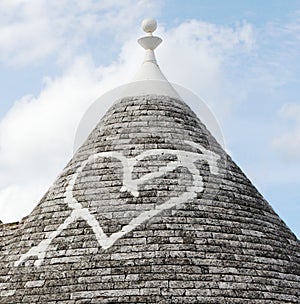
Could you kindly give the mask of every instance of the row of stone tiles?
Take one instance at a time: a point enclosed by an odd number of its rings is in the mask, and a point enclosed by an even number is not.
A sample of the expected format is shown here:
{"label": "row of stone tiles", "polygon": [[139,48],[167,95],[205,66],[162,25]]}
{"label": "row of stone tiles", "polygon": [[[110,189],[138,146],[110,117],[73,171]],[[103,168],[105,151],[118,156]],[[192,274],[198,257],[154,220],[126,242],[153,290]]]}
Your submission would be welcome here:
{"label": "row of stone tiles", "polygon": [[[168,244],[171,251],[178,244],[184,251],[184,246],[188,249],[188,244],[191,243],[191,251],[193,251],[195,247],[211,255],[219,253],[219,248],[223,246],[223,254],[234,253],[238,250],[234,247],[230,249],[230,246],[238,246],[239,252],[245,255],[244,261],[248,258],[247,255],[251,256],[254,254],[268,258],[272,257],[285,260],[290,259],[285,253],[287,249],[296,251],[296,247],[284,248],[280,247],[280,242],[269,242],[267,238],[263,245],[258,239],[253,238],[249,239],[243,237],[237,237],[234,235],[223,234],[213,235],[210,232],[206,233],[207,237],[199,237],[187,234],[183,236],[179,231],[178,233],[168,237],[166,236],[162,237],[154,236],[136,237],[123,241],[125,242],[118,241],[118,244],[122,244],[126,250],[137,251],[142,249],[140,247],[130,248],[130,246],[144,245],[144,250],[150,250],[152,244],[165,242],[165,244],[159,245],[163,248]],[[61,237],[58,237],[57,242],[64,243],[68,243],[71,239],[73,243],[72,247],[83,245],[87,248],[98,247],[93,235],[89,235],[89,231],[81,229],[79,231],[73,230],[66,231]],[[34,241],[39,241],[42,237],[34,237],[30,239],[26,238],[22,239],[22,245],[24,249],[34,243]],[[189,239],[193,237],[193,241]],[[205,232],[201,234],[204,236]]]}
{"label": "row of stone tiles", "polygon": [[[211,275],[229,274],[240,275],[257,275],[257,273],[265,273],[270,278],[289,278],[297,282],[297,270],[292,268],[294,264],[285,260],[277,260],[273,265],[274,259],[255,257],[251,262],[251,255],[245,260],[243,255],[234,254],[230,260],[225,255],[221,256],[222,260],[210,258],[140,258],[141,254],[124,253],[125,258],[120,254],[114,254],[114,260],[104,260],[100,252],[96,255],[97,251],[95,248],[80,251],[79,253],[77,249],[76,255],[69,255],[66,253],[72,253],[72,250],[64,251],[58,250],[58,252],[49,250],[46,257],[42,268],[35,270],[37,274],[46,270],[51,271],[51,267],[55,265],[61,265],[63,271],[69,271],[72,269],[89,269],[87,267],[98,268],[101,274],[101,268],[110,269],[111,273],[109,277],[113,274],[122,276],[125,273],[143,273],[143,275],[147,273],[160,273],[166,275],[173,272],[188,276],[194,273],[205,273]],[[31,261],[29,259],[24,266],[18,267],[18,275],[15,279],[11,279],[11,282],[21,280],[28,280],[23,274],[32,270],[30,266]],[[5,276],[9,274],[8,269],[1,269],[1,276]],[[12,262],[16,261],[17,256],[11,258]],[[134,254],[137,258],[131,258]],[[55,271],[55,266],[52,271]],[[295,272],[293,276],[293,269]]]}
{"label": "row of stone tiles", "polygon": [[[237,248],[244,254],[248,253],[253,254],[264,255],[268,257],[286,258],[286,250],[297,253],[297,247],[292,244],[287,244],[283,247],[281,240],[271,240],[267,237],[246,236],[242,234],[234,234],[210,231],[211,226],[201,226],[203,231],[188,230],[183,234],[181,229],[173,230],[149,230],[149,233],[144,233],[139,235],[131,234],[128,237],[118,240],[118,244],[125,246],[144,245],[146,250],[152,244],[158,243],[163,248],[168,245],[171,251],[178,244],[182,249],[187,248],[190,244],[191,250],[195,247],[208,253],[218,253],[218,249],[222,248],[224,254],[229,253],[236,252]],[[82,227],[76,226],[65,230],[62,235],[57,237],[57,240],[63,243],[66,237],[72,237],[74,247],[83,244],[88,245],[90,239],[90,244],[96,244],[94,235],[90,233],[90,228],[85,228],[84,223]],[[17,243],[21,242],[23,248],[30,247],[36,242],[42,239],[43,234],[37,231],[34,235],[32,230],[29,229],[30,237],[18,238],[12,239],[10,243],[10,247]],[[47,231],[54,231],[56,227],[47,226]],[[134,251],[141,249],[139,247],[130,249]],[[185,225],[179,227],[184,229]],[[66,238],[66,243],[69,241]]]}
{"label": "row of stone tiles", "polygon": [[[146,230],[149,232],[133,232],[133,236],[132,243],[137,242],[136,238],[137,234],[145,236],[166,236],[173,237],[182,235],[181,230],[189,231],[189,234],[193,233],[194,239],[210,238],[210,245],[214,242],[218,242],[218,239],[230,240],[238,245],[243,246],[243,243],[246,244],[248,249],[258,249],[254,247],[256,243],[261,246],[274,246],[274,248],[266,247],[268,249],[272,250],[281,248],[284,250],[288,248],[282,248],[282,242],[284,241],[285,233],[278,234],[278,229],[274,227],[274,233],[269,229],[264,232],[265,229],[258,225],[251,225],[251,221],[246,227],[241,226],[241,223],[236,221],[216,218],[217,219],[212,219],[213,215],[209,214],[210,218],[190,218],[189,213],[185,211],[186,216],[177,217],[176,215],[178,211],[175,209],[173,217],[164,217],[161,224],[151,223],[152,228],[150,227]],[[41,231],[40,225],[42,225],[44,231],[52,231],[56,229],[60,222],[60,217],[55,218],[43,218],[43,222],[30,222],[26,227],[22,233],[32,236],[32,239],[39,239],[43,231]],[[73,225],[69,233],[64,232],[64,236],[69,235],[83,235],[87,234],[89,230],[85,230],[86,224],[85,222],[78,222]],[[64,213],[56,212],[57,216],[62,216],[61,219],[65,218]],[[18,237],[19,233],[15,231],[16,242],[21,241]],[[298,243],[291,240],[289,242],[292,246]],[[226,225],[230,228],[229,232],[225,229]],[[262,237],[265,241],[260,245]],[[200,211],[197,216],[201,215]],[[222,229],[226,230],[225,234]],[[67,231],[71,228],[69,227]]]}
{"label": "row of stone tiles", "polygon": [[[162,222],[162,226],[158,225],[154,228],[158,231],[165,231],[164,234],[173,236],[174,232],[169,232],[183,229],[192,230],[199,230],[200,238],[203,231],[214,233],[216,239],[219,231],[221,238],[227,234],[237,241],[247,241],[250,243],[257,240],[261,242],[260,238],[264,238],[276,245],[276,241],[281,242],[280,238],[286,236],[285,231],[279,232],[281,222],[275,219],[266,224],[264,216],[258,216],[254,219],[248,217],[247,212],[241,217],[242,211],[236,211],[237,215],[227,213],[225,209],[216,210],[216,206],[207,209],[194,211],[184,210],[179,210],[169,211],[172,216],[165,213],[160,219]],[[25,223],[22,234],[28,233],[32,234],[55,230],[60,223],[70,214],[70,210],[66,209],[65,211],[57,211],[46,213],[42,216],[36,218],[36,220]],[[92,207],[93,214],[99,209],[101,220],[101,215],[109,214],[113,215],[109,218],[113,218],[114,212],[110,212],[105,207],[102,214],[100,208]],[[124,205],[120,212],[115,214],[121,214],[122,216],[129,215],[130,211],[130,206]],[[79,222],[74,228],[80,228]],[[136,211],[134,207],[131,211]],[[85,226],[84,221],[81,225]],[[165,224],[169,224],[168,228]],[[44,227],[41,231],[41,226]],[[180,234],[180,231],[175,232]],[[15,232],[16,236],[19,233]],[[43,220],[43,222],[38,221]]]}
{"label": "row of stone tiles", "polygon": [[69,295],[67,291],[62,290],[52,289],[52,292],[44,295],[36,295],[20,296],[13,299],[16,302],[10,302],[8,298],[5,302],[0,302],[1,303],[31,303],[77,303],[161,303],[215,303],[244,303],[244,302],[256,304],[261,303],[298,303],[298,298],[294,296],[266,292],[246,290],[234,291],[215,289],[211,289],[204,291],[199,291],[199,289],[192,289],[188,290],[182,289],[175,290],[167,288],[148,288],[146,289],[107,290],[75,292],[70,291]]}

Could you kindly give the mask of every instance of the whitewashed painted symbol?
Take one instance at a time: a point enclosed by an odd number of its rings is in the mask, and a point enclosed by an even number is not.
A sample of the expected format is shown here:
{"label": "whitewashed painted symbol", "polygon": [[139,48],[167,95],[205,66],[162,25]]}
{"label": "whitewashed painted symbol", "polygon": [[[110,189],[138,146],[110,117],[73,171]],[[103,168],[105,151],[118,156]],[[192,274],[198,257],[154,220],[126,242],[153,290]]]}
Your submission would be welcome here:
{"label": "whitewashed painted symbol", "polygon": [[[165,210],[186,202],[196,197],[197,193],[204,191],[203,179],[195,164],[198,160],[204,160],[208,163],[211,174],[218,174],[218,168],[217,162],[220,156],[198,144],[190,141],[184,141],[189,145],[201,151],[201,153],[190,152],[181,150],[159,149],[148,150],[132,158],[127,158],[118,152],[103,152],[92,155],[86,160],[82,162],[81,166],[75,172],[69,182],[65,192],[66,196],[64,201],[72,211],[70,215],[65,220],[56,230],[47,234],[45,239],[40,242],[37,246],[33,247],[26,253],[21,256],[19,260],[15,262],[15,266],[19,266],[23,262],[31,257],[38,257],[33,264],[38,267],[43,263],[48,248],[53,240],[65,229],[72,223],[82,218],[92,229],[100,246],[105,250],[110,247],[120,238],[154,216]],[[191,174],[193,180],[192,185],[187,187],[186,191],[177,197],[173,197],[151,210],[144,211],[134,218],[119,231],[107,236],[96,218],[88,209],[83,207],[76,199],[73,195],[73,189],[78,175],[82,172],[86,165],[99,158],[105,158],[103,157],[115,158],[122,162],[123,172],[121,192],[129,192],[135,197],[139,197],[139,192],[138,187],[149,180],[159,177],[180,167],[186,167]],[[135,166],[138,162],[150,156],[166,155],[168,154],[176,155],[177,159],[168,163],[165,167],[160,167],[158,171],[146,174],[137,179],[132,179],[132,173]]]}

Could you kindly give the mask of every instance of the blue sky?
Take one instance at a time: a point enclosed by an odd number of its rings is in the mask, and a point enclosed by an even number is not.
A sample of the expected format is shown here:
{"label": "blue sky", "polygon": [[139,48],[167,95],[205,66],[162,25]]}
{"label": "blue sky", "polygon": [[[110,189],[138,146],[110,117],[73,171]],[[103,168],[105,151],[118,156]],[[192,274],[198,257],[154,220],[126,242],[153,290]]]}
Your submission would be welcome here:
{"label": "blue sky", "polygon": [[300,236],[300,190],[300,64],[299,60],[300,40],[300,2],[295,0],[235,1],[192,0],[186,1],[173,0],[159,1],[67,1],[19,0],[13,1],[1,0],[0,5],[0,217],[3,221],[15,221],[29,213],[71,157],[77,128],[81,118],[95,99],[111,89],[130,81],[141,62],[143,54],[135,40],[143,35],[140,26],[141,20],[146,17],[156,17],[159,25],[157,33],[164,41],[157,51],[158,61],[164,73],[170,81],[187,88],[202,98],[212,110],[222,129],[226,149],[293,232]]}

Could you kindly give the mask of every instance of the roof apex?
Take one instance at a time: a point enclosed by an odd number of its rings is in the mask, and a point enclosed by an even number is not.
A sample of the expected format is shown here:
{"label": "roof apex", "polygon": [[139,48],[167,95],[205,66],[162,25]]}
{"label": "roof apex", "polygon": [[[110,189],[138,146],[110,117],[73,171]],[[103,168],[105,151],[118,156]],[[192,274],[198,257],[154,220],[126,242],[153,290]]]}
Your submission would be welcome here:
{"label": "roof apex", "polygon": [[[143,30],[147,33],[147,35],[138,39],[138,43],[145,49],[145,55],[144,60],[140,68],[136,74],[132,82],[129,83],[124,95],[127,96],[136,96],[152,94],[159,95],[165,95],[171,97],[180,98],[180,96],[169,82],[160,69],[155,56],[154,50],[161,44],[162,40],[160,37],[152,36],[157,26],[156,20],[148,18],[142,22],[142,26]],[[154,81],[151,83],[148,81]]]}

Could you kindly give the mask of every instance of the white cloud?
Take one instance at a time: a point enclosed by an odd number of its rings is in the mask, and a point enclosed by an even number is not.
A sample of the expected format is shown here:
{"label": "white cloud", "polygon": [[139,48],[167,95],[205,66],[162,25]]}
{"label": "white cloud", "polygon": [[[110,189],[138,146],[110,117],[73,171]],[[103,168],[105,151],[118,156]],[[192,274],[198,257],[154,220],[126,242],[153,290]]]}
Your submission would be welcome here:
{"label": "white cloud", "polygon": [[[234,54],[251,50],[255,44],[254,32],[252,26],[247,23],[233,27],[220,26],[195,20],[191,20],[182,24],[168,32],[163,34],[164,39],[166,42],[161,48],[161,54],[170,75],[171,76],[175,74],[174,81],[177,81],[195,84],[197,81],[196,87],[202,86],[204,90],[209,84],[209,91],[214,83],[212,79],[215,81],[218,77],[217,73],[222,71],[220,68],[225,58],[227,59]],[[186,66],[194,70],[198,69],[198,74],[202,79],[196,79],[189,73],[179,73],[175,71],[180,66]],[[174,56],[170,56],[169,48],[173,49]]]}
{"label": "white cloud", "polygon": [[[19,220],[30,213],[30,212],[41,198],[41,197],[47,190],[49,186],[50,180],[41,180],[36,179],[33,181],[31,179],[27,185],[23,180],[21,184],[17,183],[16,182],[0,190],[0,206],[1,216],[0,221],[11,222]],[[31,203],[35,201],[35,204]]]}
{"label": "white cloud", "polygon": [[[252,26],[248,23],[238,24],[232,27],[212,24],[195,20],[192,20],[181,24],[177,27],[166,32],[162,31],[162,36],[165,42],[157,51],[160,59],[160,64],[168,79],[173,82],[185,86],[194,92],[203,99],[205,103],[211,107],[214,113],[216,113],[221,121],[225,121],[230,114],[234,104],[238,103],[244,95],[244,92],[237,92],[241,88],[228,89],[228,78],[232,77],[232,66],[237,69],[241,68],[239,60],[241,54],[249,53],[256,46],[255,36],[255,32]],[[231,71],[226,68],[231,65]]]}
{"label": "white cloud", "polygon": [[291,162],[300,162],[300,103],[289,103],[291,104],[286,104],[280,109],[279,114],[281,121],[279,123],[286,125],[291,125],[283,134],[279,135],[273,140],[272,144],[275,149],[283,156],[286,161]]}
{"label": "white cloud", "polygon": [[64,76],[46,81],[44,88],[38,97],[26,96],[16,102],[0,123],[0,212],[2,220],[9,221],[17,219],[22,211],[28,213],[62,168],[72,153],[72,143],[76,126],[83,112],[99,92],[98,83],[98,76],[95,70],[87,60],[78,59],[73,68],[67,71]]}
{"label": "white cloud", "polygon": [[88,1],[75,1],[61,0],[57,1],[35,0],[28,1],[24,0],[13,1],[7,0],[2,0],[0,4],[0,61],[20,65],[31,64],[35,64],[46,57],[51,55],[58,61],[68,61],[75,56],[81,46],[88,43],[88,38],[99,36],[106,31],[115,39],[127,37],[128,31],[139,20],[146,14],[154,14],[154,12],[159,10],[160,4],[156,1],[136,1],[132,0],[120,1],[115,0],[105,1],[90,0]]}

